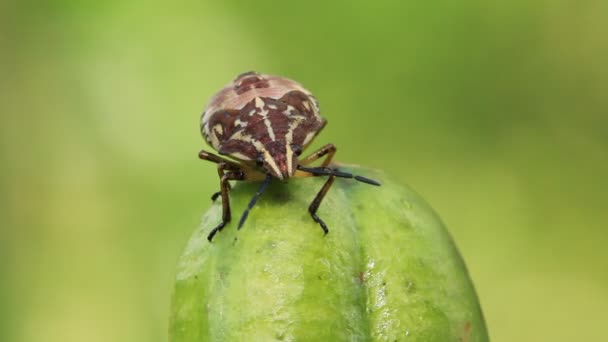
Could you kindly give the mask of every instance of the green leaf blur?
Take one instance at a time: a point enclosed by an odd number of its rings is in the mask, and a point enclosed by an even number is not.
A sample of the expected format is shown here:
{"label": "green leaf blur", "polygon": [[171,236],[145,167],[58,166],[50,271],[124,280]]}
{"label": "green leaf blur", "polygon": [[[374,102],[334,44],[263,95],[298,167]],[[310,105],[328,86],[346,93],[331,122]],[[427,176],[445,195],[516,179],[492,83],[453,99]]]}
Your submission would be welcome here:
{"label": "green leaf blur", "polygon": [[205,146],[198,129],[199,114],[209,97],[237,74],[249,70],[281,75],[300,81],[317,96],[328,125],[315,144],[331,142],[338,146],[337,160],[384,170],[419,191],[443,217],[462,253],[478,292],[493,341],[593,341],[605,338],[604,323],[608,313],[608,113],[608,2],[602,1],[403,1],[187,1],[179,3],[122,1],[59,1],[5,1],[0,4],[0,267],[0,341],[166,341],[170,296],[178,255],[218,187],[215,166],[197,159],[197,151]]}

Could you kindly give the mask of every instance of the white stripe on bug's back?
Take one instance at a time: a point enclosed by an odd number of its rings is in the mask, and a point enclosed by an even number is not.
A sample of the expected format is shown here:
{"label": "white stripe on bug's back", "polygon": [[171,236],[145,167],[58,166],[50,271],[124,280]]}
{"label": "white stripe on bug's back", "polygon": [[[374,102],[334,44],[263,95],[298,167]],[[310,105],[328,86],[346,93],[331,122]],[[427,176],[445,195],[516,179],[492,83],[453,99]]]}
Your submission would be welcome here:
{"label": "white stripe on bug's back", "polygon": [[264,122],[267,128],[268,133],[271,140],[274,141],[276,140],[275,134],[270,121],[267,117],[265,120],[264,118]]}
{"label": "white stripe on bug's back", "polygon": [[211,144],[217,151],[218,147],[219,149],[220,143],[218,136],[214,133],[215,134],[210,134],[209,137],[211,140]]}
{"label": "white stripe on bug's back", "polygon": [[293,115],[292,114],[295,109],[293,106],[289,105],[288,105],[286,110],[283,111],[283,114],[287,116]]}
{"label": "white stripe on bug's back", "polygon": [[247,134],[243,134],[244,131],[242,130],[237,130],[233,135],[228,138],[228,140],[237,140],[245,142],[252,142],[252,138],[251,136]]}
{"label": "white stripe on bug's back", "polygon": [[213,132],[209,132],[211,133],[205,138],[210,138],[210,144],[215,147],[219,146],[220,142],[219,139],[221,134],[222,136],[223,134],[223,126],[220,124],[216,124],[213,128]]}
{"label": "white stripe on bug's back", "polygon": [[292,160],[293,156],[293,151],[291,145],[291,144],[293,140],[293,133],[298,126],[303,121],[304,117],[300,117],[302,118],[291,121],[287,132],[285,136],[286,146],[286,153],[287,163],[289,174],[292,174],[293,170],[293,164]]}
{"label": "white stripe on bug's back", "polygon": [[247,122],[244,122],[239,119],[237,119],[234,121],[234,125],[236,126],[245,127],[247,126]]}
{"label": "white stripe on bug's back", "polygon": [[268,151],[265,151],[264,154],[264,159],[268,164],[272,168],[276,175],[278,175],[281,180],[282,178],[282,176],[280,171],[274,160]]}
{"label": "white stripe on bug's back", "polygon": [[245,155],[239,152],[234,152],[229,155],[235,158],[243,160],[248,160],[246,161],[252,160],[252,159]]}
{"label": "white stripe on bug's back", "polygon": [[264,159],[268,165],[272,168],[276,175],[277,173],[280,177],[281,173],[276,163],[270,154],[259,140],[251,140],[252,145],[253,144],[257,151],[261,152],[263,155]]}
{"label": "white stripe on bug's back", "polygon": [[[257,142],[249,135],[245,134],[244,135],[242,130],[240,130],[236,132],[228,139],[228,141],[232,140],[239,141],[252,144],[255,148],[259,150],[259,146],[264,147],[260,144],[256,144]],[[229,155],[235,158],[243,160],[252,160],[251,158],[245,155],[238,151],[234,151],[236,152],[229,153]],[[220,148],[219,143],[215,150],[220,150]]]}
{"label": "white stripe on bug's back", "polygon": [[304,140],[303,145],[306,146],[312,139],[316,134],[318,132],[309,132],[306,136]]}
{"label": "white stripe on bug's back", "polygon": [[293,168],[292,161],[293,155],[293,151],[289,142],[287,142],[286,145],[286,152],[287,166],[288,172],[291,176]]}
{"label": "white stripe on bug's back", "polygon": [[255,98],[255,102],[256,108],[260,109],[259,110],[259,113],[257,113],[263,117],[267,117],[268,113],[269,113],[268,110],[264,109],[264,107],[265,103],[263,99],[259,97],[257,97]]}
{"label": "white stripe on bug's back", "polygon": [[255,106],[258,108],[262,109],[265,103],[264,102],[260,97],[256,97],[255,100]]}
{"label": "white stripe on bug's back", "polygon": [[303,120],[295,120],[290,122],[288,130],[285,136],[285,139],[288,145],[292,143],[293,139],[293,133],[302,121]]}

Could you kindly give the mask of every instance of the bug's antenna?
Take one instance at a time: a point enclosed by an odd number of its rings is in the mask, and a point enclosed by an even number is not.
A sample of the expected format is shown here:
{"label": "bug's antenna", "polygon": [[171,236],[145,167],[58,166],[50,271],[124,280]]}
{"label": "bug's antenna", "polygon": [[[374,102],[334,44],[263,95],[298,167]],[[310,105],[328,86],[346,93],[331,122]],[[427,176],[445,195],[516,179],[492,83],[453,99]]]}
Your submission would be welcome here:
{"label": "bug's antenna", "polygon": [[325,167],[316,167],[312,168],[306,167],[299,165],[297,168],[300,170],[311,173],[311,174],[320,176],[327,175],[332,175],[337,177],[346,178],[353,178],[358,181],[371,185],[380,186],[380,183],[374,180],[364,177],[356,175],[349,173],[338,171],[338,170]]}
{"label": "bug's antenna", "polygon": [[272,178],[271,174],[267,174],[267,175],[258,191],[256,193],[250,201],[247,208],[242,215],[239,222],[238,227],[237,229],[241,229],[241,228],[248,216],[250,209],[252,209],[255,204],[260,196],[266,189]]}

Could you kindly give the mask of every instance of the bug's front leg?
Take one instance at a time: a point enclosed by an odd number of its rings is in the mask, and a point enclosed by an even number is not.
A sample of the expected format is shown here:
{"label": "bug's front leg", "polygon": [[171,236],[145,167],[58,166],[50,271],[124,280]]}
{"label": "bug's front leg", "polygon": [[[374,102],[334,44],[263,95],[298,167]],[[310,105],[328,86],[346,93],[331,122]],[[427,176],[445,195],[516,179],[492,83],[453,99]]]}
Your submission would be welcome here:
{"label": "bug's front leg", "polygon": [[220,191],[222,199],[222,222],[218,226],[211,230],[208,236],[208,240],[211,242],[214,236],[217,232],[222,230],[225,225],[231,220],[231,212],[229,200],[229,193],[230,189],[229,180],[243,180],[244,176],[243,172],[239,171],[233,170],[233,168],[226,163],[220,162],[218,165],[218,174],[220,174]]}
{"label": "bug's front leg", "polygon": [[325,234],[328,234],[328,229],[324,221],[318,217],[316,213],[321,202],[334,182],[335,176],[331,175],[327,180],[314,199],[310,205],[308,209],[311,216],[315,221],[315,222],[319,223]]}
{"label": "bug's front leg", "polygon": [[337,149],[334,145],[330,143],[323,146],[313,153],[305,158],[299,161],[299,164],[303,166],[307,165],[325,156],[325,160],[321,164],[322,167],[327,167],[331,162],[337,150]]}

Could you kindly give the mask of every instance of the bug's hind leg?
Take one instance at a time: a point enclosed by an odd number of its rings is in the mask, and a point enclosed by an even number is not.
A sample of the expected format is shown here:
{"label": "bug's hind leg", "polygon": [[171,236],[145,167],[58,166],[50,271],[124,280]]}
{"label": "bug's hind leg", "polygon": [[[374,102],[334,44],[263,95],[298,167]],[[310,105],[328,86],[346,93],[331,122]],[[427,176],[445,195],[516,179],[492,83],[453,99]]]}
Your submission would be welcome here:
{"label": "bug's hind leg", "polygon": [[219,225],[212,229],[208,236],[208,240],[211,242],[214,236],[217,232],[222,230],[225,225],[231,220],[231,213],[229,197],[230,186],[229,183],[230,180],[243,180],[244,178],[242,172],[238,171],[226,170],[231,167],[223,163],[218,163],[218,173],[221,174],[220,179],[220,191],[222,199],[222,221]]}
{"label": "bug's hind leg", "polygon": [[329,231],[325,223],[316,213],[323,199],[334,182],[336,177],[331,174],[312,202],[309,207],[308,210],[312,218],[320,225],[326,235]]}

